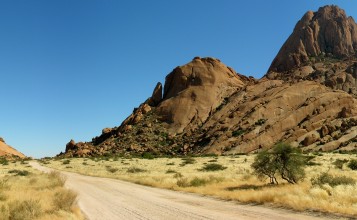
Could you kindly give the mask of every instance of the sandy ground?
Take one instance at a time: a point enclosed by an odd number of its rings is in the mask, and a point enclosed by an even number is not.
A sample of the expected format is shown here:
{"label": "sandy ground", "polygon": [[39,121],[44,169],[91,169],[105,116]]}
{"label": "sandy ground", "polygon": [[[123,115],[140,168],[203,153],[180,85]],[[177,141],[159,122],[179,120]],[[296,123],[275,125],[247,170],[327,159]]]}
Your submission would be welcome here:
{"label": "sandy ground", "polygon": [[[222,201],[197,195],[149,187],[113,179],[86,176],[78,174],[66,172],[62,172],[67,178],[66,186],[78,193],[78,205],[87,217],[92,220],[98,219],[102,220],[109,219],[123,219],[127,220],[132,219],[153,219],[157,220],[194,219],[223,219],[227,220],[232,219],[277,219],[281,220],[288,219],[302,219],[306,220],[311,219],[326,219],[326,217],[321,217],[311,216],[286,210],[272,209],[266,207],[247,205],[241,205],[230,202]],[[33,167],[42,171],[47,172],[52,169],[40,165],[36,162],[29,162]]]}

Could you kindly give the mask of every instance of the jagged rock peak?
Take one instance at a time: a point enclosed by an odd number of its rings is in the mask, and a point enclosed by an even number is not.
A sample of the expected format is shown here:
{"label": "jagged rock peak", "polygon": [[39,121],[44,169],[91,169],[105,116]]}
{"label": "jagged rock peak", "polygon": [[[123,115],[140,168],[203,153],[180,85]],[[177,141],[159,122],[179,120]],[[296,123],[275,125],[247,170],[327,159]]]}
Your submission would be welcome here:
{"label": "jagged rock peak", "polygon": [[1,136],[0,138],[0,142],[6,143],[5,142],[5,141]]}
{"label": "jagged rock peak", "polygon": [[355,57],[357,50],[357,25],[352,17],[347,17],[345,11],[334,5],[321,7],[317,12],[308,11],[296,25],[293,32],[284,44],[269,68],[268,72],[282,72],[287,71],[295,67],[299,67],[309,62],[312,57],[324,56],[342,59],[342,58]]}
{"label": "jagged rock peak", "polygon": [[162,100],[162,84],[159,82],[158,82],[155,87],[153,91],[152,95],[149,99],[148,104],[152,106],[157,106]]}

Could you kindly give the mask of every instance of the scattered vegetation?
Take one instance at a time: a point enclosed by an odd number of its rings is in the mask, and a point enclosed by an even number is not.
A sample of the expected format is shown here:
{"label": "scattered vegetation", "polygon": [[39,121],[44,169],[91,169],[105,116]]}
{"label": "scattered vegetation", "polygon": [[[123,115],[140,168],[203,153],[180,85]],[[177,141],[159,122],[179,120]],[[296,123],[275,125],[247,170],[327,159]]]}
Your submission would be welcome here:
{"label": "scattered vegetation", "polygon": [[26,163],[19,161],[13,161],[6,167],[0,168],[0,220],[22,220],[45,219],[84,219],[75,203],[76,198],[76,194],[63,187],[66,179],[58,172],[54,172],[46,174],[33,169]]}
{"label": "scattered vegetation", "polygon": [[[311,210],[332,213],[339,213],[349,216],[357,216],[356,204],[357,184],[353,183],[357,178],[357,172],[348,168],[348,162],[357,158],[355,154],[321,153],[302,154],[294,147],[292,151],[287,150],[290,159],[295,159],[287,163],[289,168],[296,160],[304,165],[300,168],[305,171],[305,178],[298,180],[296,184],[281,184],[287,181],[282,178],[278,168],[274,176],[279,184],[270,184],[262,183],[252,166],[259,154],[226,156],[194,157],[174,158],[160,157],[153,160],[144,159],[141,154],[136,157],[120,157],[118,162],[114,162],[113,157],[108,160],[94,159],[99,162],[92,166],[86,166],[82,164],[85,160],[84,158],[71,158],[71,168],[66,169],[62,164],[62,160],[52,161],[48,166],[90,175],[121,179],[145,185],[214,196],[218,198],[248,203],[266,204],[289,208],[296,210]],[[202,168],[209,164],[219,164],[227,168],[216,172],[203,172]],[[269,155],[278,155],[284,158],[285,152],[275,151],[275,147],[265,153]],[[335,166],[334,161],[347,161],[342,170]],[[107,167],[119,169],[114,173],[108,172]],[[269,177],[263,174],[264,179]]]}
{"label": "scattered vegetation", "polygon": [[312,186],[313,185],[317,185],[322,186],[325,184],[327,184],[333,187],[340,185],[354,185],[356,182],[353,178],[345,176],[334,176],[325,172],[320,175],[316,177],[311,179]]}

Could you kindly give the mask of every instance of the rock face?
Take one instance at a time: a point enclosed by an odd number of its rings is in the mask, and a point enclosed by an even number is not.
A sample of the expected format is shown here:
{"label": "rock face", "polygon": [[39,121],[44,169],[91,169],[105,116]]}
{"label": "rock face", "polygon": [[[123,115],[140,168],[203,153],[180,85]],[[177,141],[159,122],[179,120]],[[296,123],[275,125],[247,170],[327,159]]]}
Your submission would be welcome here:
{"label": "rock face", "polygon": [[176,68],[166,77],[164,91],[163,100],[158,107],[157,112],[161,117],[161,120],[170,124],[170,131],[173,133],[180,133],[186,130],[195,129],[203,123],[223,101],[233,93],[244,86],[243,82],[234,70],[226,66],[218,60],[213,58],[195,58],[192,62]]}
{"label": "rock face", "polygon": [[3,156],[11,158],[15,157],[24,158],[25,156],[25,155],[17,151],[17,150],[10,146],[5,143],[4,139],[0,137],[0,156]]}
{"label": "rock face", "polygon": [[316,12],[308,11],[297,24],[293,32],[281,49],[269,68],[269,71],[280,72],[287,71],[295,67],[300,67],[309,61],[310,57],[317,57],[321,55],[325,55],[337,58],[342,58],[355,57],[357,49],[357,25],[352,17],[347,17],[344,10],[341,9],[336,6],[326,6],[321,8]]}
{"label": "rock face", "polygon": [[281,80],[271,80],[264,78],[258,81],[251,78],[240,76],[216,59],[208,58],[196,59],[188,64],[177,68],[166,77],[164,97],[157,106],[151,106],[146,102],[135,108],[133,112],[119,127],[103,129],[102,134],[91,141],[86,143],[70,141],[67,145],[65,156],[73,156],[80,157],[113,154],[141,154],[145,152],[150,152],[156,154],[169,154],[173,155],[191,153],[200,154],[213,153],[217,154],[228,153],[244,153],[258,151],[263,148],[269,148],[276,143],[283,141],[307,151],[320,150],[352,150],[357,149],[357,100],[346,92],[332,89],[313,81],[304,81],[292,83]]}
{"label": "rock face", "polygon": [[344,11],[336,6],[326,6],[321,8],[316,12],[308,11],[297,24],[293,32],[280,50],[270,67],[266,76],[270,79],[281,79],[286,81],[295,82],[301,80],[312,80],[318,82],[334,89],[338,89],[343,90],[357,97],[357,25],[352,17],[347,17]]}

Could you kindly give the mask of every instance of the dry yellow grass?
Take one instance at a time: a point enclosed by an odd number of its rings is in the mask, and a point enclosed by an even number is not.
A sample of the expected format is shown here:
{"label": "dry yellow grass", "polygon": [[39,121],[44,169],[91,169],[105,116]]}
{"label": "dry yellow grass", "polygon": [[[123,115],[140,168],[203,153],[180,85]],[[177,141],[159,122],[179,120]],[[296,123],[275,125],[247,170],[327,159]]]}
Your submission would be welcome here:
{"label": "dry yellow grass", "polygon": [[[340,185],[333,187],[326,185],[312,185],[310,180],[324,172],[335,175],[344,175],[353,178],[357,181],[357,171],[352,171],[344,165],[342,169],[336,168],[332,163],[337,159],[356,159],[357,155],[337,154],[327,153],[317,156],[312,160],[319,165],[305,167],[307,176],[303,182],[294,185],[290,184],[286,184],[281,180],[279,185],[275,186],[267,184],[268,180],[264,182],[257,179],[252,173],[250,166],[254,159],[254,155],[225,156],[215,157],[194,157],[195,163],[182,166],[185,161],[180,158],[157,158],[152,160],[135,158],[131,159],[118,158],[109,160],[76,158],[70,159],[70,162],[63,163],[64,160],[50,160],[46,166],[62,170],[80,173],[87,175],[115,178],[141,184],[164,188],[213,196],[222,199],[237,201],[245,203],[255,203],[288,208],[300,211],[316,211],[353,216],[357,216],[357,185]],[[215,163],[223,165],[226,169],[218,171],[207,172],[200,170],[206,164]]]}
{"label": "dry yellow grass", "polygon": [[[32,168],[27,163],[23,163],[19,162],[11,162],[7,165],[0,165],[0,220],[17,219],[25,220],[30,219],[50,220],[57,219],[72,219],[74,220],[83,219],[82,215],[75,203],[76,194],[73,192],[63,187],[64,181],[58,173],[44,174]],[[9,172],[15,170],[24,171],[23,177]],[[65,207],[58,205],[58,202],[62,204],[66,202],[66,206]],[[69,193],[71,196],[67,197]]]}

